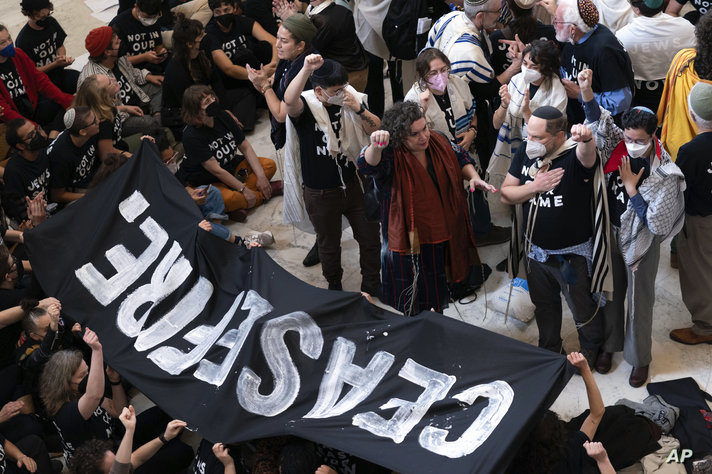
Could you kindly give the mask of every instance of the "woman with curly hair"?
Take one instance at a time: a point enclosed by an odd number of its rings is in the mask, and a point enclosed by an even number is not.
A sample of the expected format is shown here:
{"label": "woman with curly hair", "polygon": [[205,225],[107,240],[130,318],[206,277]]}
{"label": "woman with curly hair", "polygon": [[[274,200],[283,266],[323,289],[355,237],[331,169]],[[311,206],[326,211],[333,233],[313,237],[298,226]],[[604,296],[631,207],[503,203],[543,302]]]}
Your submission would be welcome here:
{"label": "woman with curly hair", "polygon": [[449,294],[448,282],[462,282],[467,276],[471,266],[479,263],[462,184],[463,177],[469,181],[468,188],[471,193],[477,188],[494,192],[495,188],[482,181],[466,151],[439,133],[431,133],[419,104],[407,101],[395,105],[385,113],[380,129],[370,135],[370,145],[363,150],[358,160],[360,172],[375,179],[381,204],[381,224],[383,242],[382,257],[382,300],[408,316],[431,308],[439,312],[448,306]]}
{"label": "woman with curly hair", "polygon": [[103,74],[96,74],[85,79],[78,88],[74,101],[74,106],[87,106],[94,112],[99,122],[98,145],[99,156],[102,161],[111,153],[121,153],[128,150],[128,146],[122,139],[122,122],[118,107],[125,107],[118,101],[119,84],[115,79]]}
{"label": "woman with curly hair", "polygon": [[662,126],[661,139],[662,144],[669,153],[672,159],[676,159],[679,147],[693,139],[697,134],[697,125],[689,118],[687,98],[694,84],[701,81],[712,84],[712,12],[708,12],[701,17],[695,28],[696,48],[683,49],[677,53],[671,64],[667,74],[661,100],[657,111],[658,121]]}

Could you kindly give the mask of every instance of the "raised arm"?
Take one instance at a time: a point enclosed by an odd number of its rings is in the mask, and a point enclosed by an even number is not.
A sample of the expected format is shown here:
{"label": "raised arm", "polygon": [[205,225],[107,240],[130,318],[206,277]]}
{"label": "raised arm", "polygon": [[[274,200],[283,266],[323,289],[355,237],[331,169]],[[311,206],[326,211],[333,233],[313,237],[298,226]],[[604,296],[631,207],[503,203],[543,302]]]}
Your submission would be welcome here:
{"label": "raised arm", "polygon": [[364,153],[364,157],[367,164],[371,166],[377,166],[380,162],[382,158],[382,150],[388,146],[390,136],[388,131],[382,130],[377,130],[370,134],[370,143]]}
{"label": "raised arm", "polygon": [[303,90],[310,75],[324,64],[322,56],[318,54],[311,54],[305,57],[303,66],[300,71],[290,83],[285,92],[284,97],[284,102],[286,106],[287,114],[292,117],[297,117],[301,115],[303,111],[304,105],[300,97]]}
{"label": "raised arm", "polygon": [[567,357],[570,363],[579,369],[585,385],[589,404],[590,412],[588,416],[584,421],[580,429],[592,441],[605,411],[605,407],[601,395],[587,361],[581,353],[577,352],[572,352]]}
{"label": "raised arm", "polygon": [[168,424],[164,433],[135,450],[131,456],[131,463],[133,468],[136,469],[150,459],[162,447],[180,434],[183,429],[187,426],[186,422],[179,420],[171,420]]}
{"label": "raised arm", "polygon": [[97,335],[90,329],[86,328],[83,340],[91,348],[91,366],[89,369],[86,392],[79,400],[78,405],[79,412],[84,419],[88,420],[99,405],[104,393],[104,381],[103,358],[102,347]]}
{"label": "raised arm", "polygon": [[585,168],[591,168],[595,165],[597,156],[596,149],[596,144],[593,140],[593,134],[590,128],[582,124],[577,124],[572,126],[571,131],[571,139],[578,143],[576,150],[577,158]]}

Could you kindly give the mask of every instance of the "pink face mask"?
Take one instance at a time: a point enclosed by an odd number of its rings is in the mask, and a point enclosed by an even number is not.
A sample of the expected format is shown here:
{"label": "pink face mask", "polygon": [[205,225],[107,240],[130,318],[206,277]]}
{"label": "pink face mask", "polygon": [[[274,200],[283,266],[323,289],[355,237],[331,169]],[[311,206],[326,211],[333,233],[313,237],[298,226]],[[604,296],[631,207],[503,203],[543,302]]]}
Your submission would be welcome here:
{"label": "pink face mask", "polygon": [[449,73],[443,72],[444,73],[439,73],[428,79],[427,81],[430,88],[436,91],[441,92],[445,91],[447,88],[449,76]]}

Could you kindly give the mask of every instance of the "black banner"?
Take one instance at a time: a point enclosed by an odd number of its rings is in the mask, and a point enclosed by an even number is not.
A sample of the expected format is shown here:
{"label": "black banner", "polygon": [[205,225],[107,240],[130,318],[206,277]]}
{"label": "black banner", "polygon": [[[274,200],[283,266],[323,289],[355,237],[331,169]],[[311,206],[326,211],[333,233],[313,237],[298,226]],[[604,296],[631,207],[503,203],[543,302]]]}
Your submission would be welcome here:
{"label": "black banner", "polygon": [[556,398],[570,377],[564,357],[432,312],[409,318],[371,306],[360,294],[317,289],[288,274],[261,249],[248,251],[197,228],[202,217],[186,191],[162,164],[153,145],[144,143],[133,158],[95,190],[24,236],[34,270],[45,292],[62,300],[63,312],[97,332],[103,345],[105,359],[127,379],[173,417],[187,421],[189,427],[213,442],[234,442],[289,433],[334,447],[404,473],[474,473],[501,472],[537,417]]}

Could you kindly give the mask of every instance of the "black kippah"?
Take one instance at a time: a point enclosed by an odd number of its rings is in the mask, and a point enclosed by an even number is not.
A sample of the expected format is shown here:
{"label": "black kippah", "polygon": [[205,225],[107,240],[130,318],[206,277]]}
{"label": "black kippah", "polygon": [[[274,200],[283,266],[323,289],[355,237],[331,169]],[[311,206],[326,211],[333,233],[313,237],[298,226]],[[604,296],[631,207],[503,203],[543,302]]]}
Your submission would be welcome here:
{"label": "black kippah", "polygon": [[34,11],[38,11],[49,7],[50,1],[48,0],[22,0],[21,5],[22,9],[30,12]]}
{"label": "black kippah", "polygon": [[318,80],[321,79],[323,80],[332,77],[335,73],[339,65],[336,61],[329,59],[324,59],[324,64],[320,68],[316,70],[312,73],[312,77]]}
{"label": "black kippah", "polygon": [[552,106],[543,106],[538,108],[532,112],[532,116],[533,116],[547,120],[557,119],[562,117],[563,115],[560,110]]}

